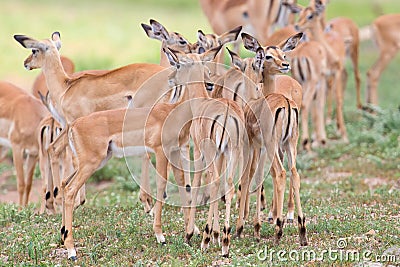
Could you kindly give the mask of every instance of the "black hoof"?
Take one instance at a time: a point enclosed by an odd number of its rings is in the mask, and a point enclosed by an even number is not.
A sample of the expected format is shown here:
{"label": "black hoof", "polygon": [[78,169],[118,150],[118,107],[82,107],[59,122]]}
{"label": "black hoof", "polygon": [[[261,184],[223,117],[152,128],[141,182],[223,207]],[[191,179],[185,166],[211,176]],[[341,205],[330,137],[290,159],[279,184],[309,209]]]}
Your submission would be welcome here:
{"label": "black hoof", "polygon": [[306,240],[301,240],[300,243],[301,246],[308,246],[308,241]]}
{"label": "black hoof", "polygon": [[223,254],[222,257],[227,258],[229,257],[229,253],[225,254]]}
{"label": "black hoof", "polygon": [[287,219],[287,223],[289,224],[293,224],[294,222],[294,220],[292,219]]}
{"label": "black hoof", "polygon": [[273,218],[268,218],[268,223],[271,224],[273,223]]}
{"label": "black hoof", "polygon": [[161,245],[164,246],[167,244],[165,240],[164,242],[161,242]]}
{"label": "black hoof", "polygon": [[77,256],[72,256],[68,259],[72,261],[77,261]]}

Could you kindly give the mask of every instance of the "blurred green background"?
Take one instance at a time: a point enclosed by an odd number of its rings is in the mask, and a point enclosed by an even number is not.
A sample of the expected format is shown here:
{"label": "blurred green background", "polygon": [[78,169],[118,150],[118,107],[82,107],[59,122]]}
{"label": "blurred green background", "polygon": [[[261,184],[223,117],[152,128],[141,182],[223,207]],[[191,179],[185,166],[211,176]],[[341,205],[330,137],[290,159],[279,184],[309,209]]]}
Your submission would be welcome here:
{"label": "blurred green background", "polygon": [[[201,9],[198,1],[194,0],[80,0],[59,1],[41,0],[16,0],[10,1],[0,0],[0,49],[2,53],[0,57],[0,79],[9,81],[28,90],[39,71],[26,71],[23,67],[23,61],[29,52],[21,47],[12,37],[15,34],[25,34],[38,39],[48,38],[53,31],[60,31],[63,44],[61,53],[68,56],[75,62],[77,70],[92,69],[110,69],[136,62],[151,62],[155,63],[159,62],[160,42],[148,38],[139,23],[148,23],[149,19],[153,18],[165,25],[167,29],[180,32],[191,41],[195,41],[197,29],[210,33],[211,29]],[[340,16],[346,16],[351,18],[361,27],[369,24],[374,18],[383,13],[389,13],[400,12],[400,0],[331,0],[327,10],[329,18]],[[391,107],[396,106],[400,103],[398,94],[392,86],[398,83],[398,67],[400,60],[397,56],[382,77],[380,99],[382,106]],[[363,80],[363,94],[365,86],[365,73],[377,57],[377,50],[371,41],[367,41],[361,44],[360,66]],[[354,87],[353,76],[350,75],[346,95],[346,101],[353,109],[354,97]],[[299,0],[300,4],[306,5],[309,0]]]}

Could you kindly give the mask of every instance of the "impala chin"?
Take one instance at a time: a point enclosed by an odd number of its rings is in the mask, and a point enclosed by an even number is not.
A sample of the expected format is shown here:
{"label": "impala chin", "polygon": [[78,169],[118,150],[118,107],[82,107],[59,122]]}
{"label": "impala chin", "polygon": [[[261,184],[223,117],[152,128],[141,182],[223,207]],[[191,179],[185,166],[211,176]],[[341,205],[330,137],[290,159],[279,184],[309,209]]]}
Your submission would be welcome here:
{"label": "impala chin", "polygon": [[290,70],[290,68],[288,67],[286,68],[281,68],[280,71],[281,73],[285,73],[285,74],[289,72]]}

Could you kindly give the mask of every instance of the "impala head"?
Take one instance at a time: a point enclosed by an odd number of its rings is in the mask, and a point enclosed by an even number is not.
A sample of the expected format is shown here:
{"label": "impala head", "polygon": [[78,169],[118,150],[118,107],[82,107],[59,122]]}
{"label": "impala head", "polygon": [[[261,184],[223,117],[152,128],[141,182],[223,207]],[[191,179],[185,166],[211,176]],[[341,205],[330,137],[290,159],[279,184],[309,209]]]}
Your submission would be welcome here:
{"label": "impala head", "polygon": [[166,43],[167,46],[171,48],[180,52],[187,53],[192,52],[193,45],[189,42],[180,34],[176,32],[170,32],[160,23],[153,19],[151,19],[149,25],[142,23],[141,25],[145,32],[149,38],[156,39]]}
{"label": "impala head", "polygon": [[213,84],[210,77],[211,73],[207,65],[208,62],[212,61],[220,50],[222,46],[217,47],[209,50],[201,54],[192,53],[186,54],[176,51],[164,46],[163,50],[167,57],[173,69],[168,81],[170,86],[176,87],[193,83],[200,82],[204,83],[206,88]]}
{"label": "impala head", "polygon": [[311,0],[309,4],[309,6],[310,6],[314,7],[317,12],[321,13],[325,10],[326,6],[329,2],[329,0]]}
{"label": "impala head", "polygon": [[301,11],[299,15],[298,20],[294,28],[298,31],[305,31],[310,29],[319,22],[319,15],[322,13],[316,9],[315,6],[308,6]]}
{"label": "impala head", "polygon": [[[297,33],[286,40],[277,46],[269,46],[263,49],[264,53],[264,70],[271,74],[286,73],[290,71],[290,63],[286,59],[285,53],[293,50],[298,44],[304,33]],[[242,33],[242,38],[245,48],[256,53],[260,53],[260,48],[262,48],[257,39],[246,33]]]}
{"label": "impala head", "polygon": [[263,79],[263,74],[265,58],[265,53],[263,48],[259,47],[257,50],[254,58],[247,58],[243,59],[238,55],[232,51],[227,48],[230,55],[232,64],[244,74],[244,76],[255,84],[261,83]]}
{"label": "impala head", "polygon": [[61,47],[60,32],[54,32],[50,39],[45,39],[39,41],[24,35],[14,35],[14,39],[20,43],[23,47],[32,50],[32,54],[25,59],[24,63],[24,67],[29,70],[40,68],[44,65],[47,57],[60,57],[59,50]]}
{"label": "impala head", "polygon": [[205,51],[201,51],[199,52],[203,52],[220,46],[237,40],[239,34],[242,29],[242,26],[240,26],[219,36],[215,34],[204,34],[200,29],[198,32],[198,39],[197,43],[199,47],[200,47]]}

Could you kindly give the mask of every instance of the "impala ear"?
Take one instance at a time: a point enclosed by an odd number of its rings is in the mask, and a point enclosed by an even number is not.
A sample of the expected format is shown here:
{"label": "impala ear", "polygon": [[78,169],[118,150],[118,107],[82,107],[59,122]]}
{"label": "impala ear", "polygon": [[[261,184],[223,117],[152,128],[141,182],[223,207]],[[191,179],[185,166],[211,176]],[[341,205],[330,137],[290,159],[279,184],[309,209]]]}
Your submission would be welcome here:
{"label": "impala ear", "polygon": [[298,33],[290,37],[285,41],[278,45],[279,49],[280,47],[283,52],[285,52],[292,51],[293,49],[297,47],[297,46],[300,42],[301,38],[303,37],[303,33],[301,32]]}
{"label": "impala ear", "polygon": [[178,68],[180,67],[179,60],[177,56],[174,51],[173,51],[169,48],[167,46],[163,45],[162,48],[163,51],[167,57],[171,66]]}
{"label": "impala ear", "polygon": [[283,2],[282,5],[287,7],[290,11],[291,13],[296,14],[300,13],[304,8],[304,7],[300,5],[295,3]]}
{"label": "impala ear", "polygon": [[[206,36],[203,32],[202,30],[198,30],[197,35],[198,43],[204,48],[205,45],[207,48],[208,44],[207,46],[207,40]],[[203,51],[202,53],[204,53]]]}
{"label": "impala ear", "polygon": [[163,41],[169,40],[170,37],[168,32],[164,26],[160,23],[153,19],[150,19],[150,25],[151,25],[154,37],[153,38],[161,41],[165,40]]}
{"label": "impala ear", "polygon": [[234,66],[238,67],[243,73],[245,69],[245,64],[243,60],[237,54],[232,51],[227,47],[228,53],[229,53],[231,58],[231,62],[232,62]]}
{"label": "impala ear", "polygon": [[58,50],[60,50],[61,46],[61,41],[60,34],[57,30],[55,33],[54,31],[51,37],[51,38],[57,49]]}
{"label": "impala ear", "polygon": [[326,7],[324,3],[320,0],[316,0],[315,3],[315,7],[314,5],[316,12],[315,11],[316,15],[319,15],[325,11],[325,7]]}
{"label": "impala ear", "polygon": [[263,48],[261,47],[259,47],[256,52],[254,63],[254,68],[255,66],[256,70],[261,70],[265,60],[265,53]]}
{"label": "impala ear", "polygon": [[221,35],[219,38],[220,44],[225,44],[237,40],[238,36],[242,29],[242,26],[239,26],[234,29]]}
{"label": "impala ear", "polygon": [[154,34],[151,26],[143,23],[141,23],[141,25],[145,32],[148,37],[153,39],[157,39]]}
{"label": "impala ear", "polygon": [[23,35],[14,35],[14,39],[18,42],[25,48],[30,49],[35,48],[33,49],[38,49],[42,51],[43,51],[47,50],[48,46],[45,44],[41,42],[27,36]]}
{"label": "impala ear", "polygon": [[222,45],[221,45],[217,47],[209,50],[202,54],[201,57],[202,61],[210,61],[214,60],[216,56],[222,47]]}
{"label": "impala ear", "polygon": [[256,52],[259,47],[261,47],[261,46],[257,40],[257,39],[250,35],[246,33],[242,33],[241,35],[243,42],[244,47],[248,50],[254,52]]}

